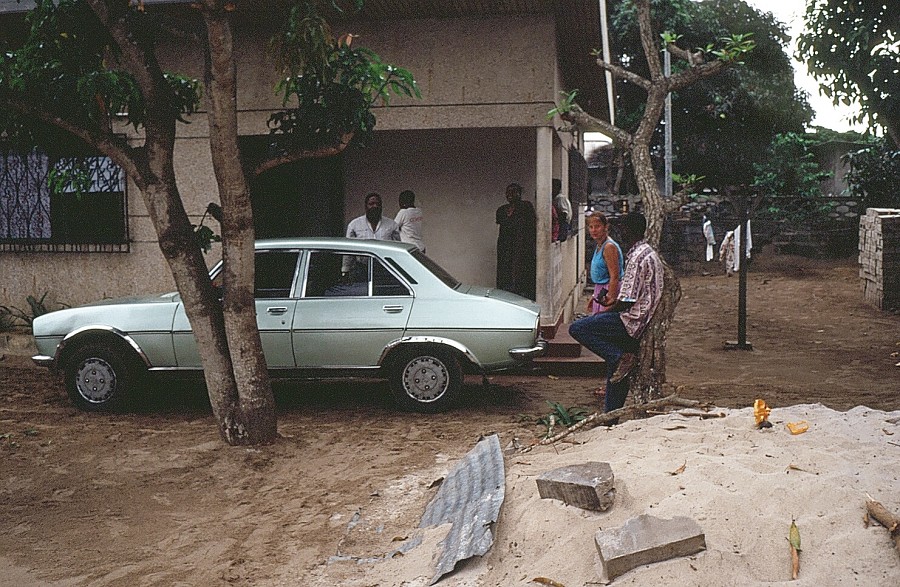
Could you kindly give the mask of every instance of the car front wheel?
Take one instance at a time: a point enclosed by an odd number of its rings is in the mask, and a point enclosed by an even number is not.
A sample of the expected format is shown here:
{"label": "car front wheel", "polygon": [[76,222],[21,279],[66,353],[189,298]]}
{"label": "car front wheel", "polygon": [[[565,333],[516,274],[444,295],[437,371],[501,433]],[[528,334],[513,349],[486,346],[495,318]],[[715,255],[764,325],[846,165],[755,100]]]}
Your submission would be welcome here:
{"label": "car front wheel", "polygon": [[462,386],[462,372],[458,360],[451,352],[444,349],[423,347],[411,350],[403,351],[394,365],[390,378],[391,392],[400,407],[407,410],[433,413],[445,410],[456,400]]}
{"label": "car front wheel", "polygon": [[109,411],[123,407],[126,395],[136,383],[139,377],[139,373],[134,361],[120,350],[106,343],[92,343],[76,349],[66,361],[64,375],[67,392],[72,402],[81,409],[89,411]]}

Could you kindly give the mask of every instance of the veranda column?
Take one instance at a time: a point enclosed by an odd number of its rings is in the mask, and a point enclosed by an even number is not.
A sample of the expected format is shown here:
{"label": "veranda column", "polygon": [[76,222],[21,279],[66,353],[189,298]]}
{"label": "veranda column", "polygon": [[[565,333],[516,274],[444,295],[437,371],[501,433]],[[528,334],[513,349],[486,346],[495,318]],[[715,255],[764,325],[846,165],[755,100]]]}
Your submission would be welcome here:
{"label": "veranda column", "polygon": [[536,128],[536,156],[535,169],[536,173],[535,184],[536,188],[535,207],[537,220],[536,225],[536,300],[541,307],[542,320],[553,320],[555,313],[553,306],[553,293],[550,289],[552,285],[550,278],[551,260],[551,233],[552,221],[551,204],[553,161],[553,129],[549,126]]}

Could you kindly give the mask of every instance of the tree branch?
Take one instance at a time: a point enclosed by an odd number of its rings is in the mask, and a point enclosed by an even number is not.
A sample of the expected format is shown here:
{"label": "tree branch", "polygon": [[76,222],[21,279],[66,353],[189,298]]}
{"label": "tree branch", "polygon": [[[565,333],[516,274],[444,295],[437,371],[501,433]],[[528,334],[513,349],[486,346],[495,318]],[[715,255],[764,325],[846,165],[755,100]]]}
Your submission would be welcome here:
{"label": "tree branch", "polygon": [[5,103],[8,107],[23,115],[36,117],[43,122],[63,130],[77,137],[86,143],[96,147],[100,152],[109,157],[130,176],[141,189],[146,184],[146,170],[144,164],[142,152],[137,148],[131,146],[124,137],[118,136],[110,130],[99,129],[95,130],[87,129],[36,105],[31,103],[25,104],[17,100],[7,99]]}
{"label": "tree branch", "polygon": [[[630,405],[606,413],[596,412],[552,437],[545,438],[536,445],[545,445],[552,444],[566,437],[576,431],[592,423],[598,425],[613,422],[624,416],[633,416],[653,409],[667,406],[696,407],[701,405],[699,401],[680,398],[675,394],[643,403]],[[529,452],[535,445],[522,448],[520,452]]]}
{"label": "tree branch", "polygon": [[650,81],[618,65],[606,62],[598,58],[596,62],[598,66],[607,71],[611,72],[614,76],[630,82],[648,91],[652,83]]}
{"label": "tree branch", "polygon": [[[171,101],[166,94],[169,89],[152,48],[142,46],[135,40],[140,37],[134,33],[129,24],[128,14],[131,9],[128,3],[117,2],[113,0],[86,0],[121,51],[121,62],[126,71],[133,76],[143,95],[147,110],[147,137],[154,135],[149,125],[156,121],[165,120],[166,127],[163,132],[164,140],[170,137],[174,141],[175,114],[171,110]],[[163,130],[159,127],[153,130]]]}
{"label": "tree branch", "polygon": [[337,144],[333,145],[320,147],[313,149],[304,149],[294,150],[266,159],[254,167],[251,172],[251,177],[255,177],[282,164],[294,162],[306,159],[318,158],[322,158],[336,155],[344,151],[351,141],[355,133],[350,132],[343,135]]}
{"label": "tree branch", "polygon": [[572,104],[569,111],[561,115],[562,118],[583,127],[593,127],[598,129],[603,133],[612,138],[616,145],[627,149],[632,142],[632,138],[631,134],[603,120],[594,117],[588,114],[584,111],[576,104]]}
{"label": "tree branch", "polygon": [[651,23],[650,4],[649,0],[635,0],[641,42],[650,73],[650,79],[653,80],[663,78],[663,73],[659,55],[659,49],[654,36]]}
{"label": "tree branch", "polygon": [[676,74],[671,77],[669,83],[669,90],[673,92],[688,86],[703,78],[710,77],[718,74],[725,70],[729,65],[727,62],[717,59],[717,60],[691,67]]}
{"label": "tree branch", "polygon": [[693,53],[679,47],[673,43],[667,44],[667,48],[671,54],[689,63],[693,67],[701,64],[705,62],[702,50]]}

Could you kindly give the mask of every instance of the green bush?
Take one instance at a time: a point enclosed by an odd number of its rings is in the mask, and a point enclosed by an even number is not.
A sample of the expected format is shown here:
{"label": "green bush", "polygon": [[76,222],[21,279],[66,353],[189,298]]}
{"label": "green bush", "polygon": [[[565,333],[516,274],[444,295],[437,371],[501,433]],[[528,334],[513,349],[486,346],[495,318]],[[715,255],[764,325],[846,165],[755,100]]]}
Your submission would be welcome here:
{"label": "green bush", "polygon": [[30,295],[25,298],[28,305],[28,309],[24,310],[14,306],[0,306],[0,330],[9,330],[14,326],[16,321],[24,323],[27,327],[31,327],[35,318],[58,309],[69,307],[65,304],[61,304],[56,308],[50,308],[45,300],[46,300],[48,293],[46,290],[40,298]]}

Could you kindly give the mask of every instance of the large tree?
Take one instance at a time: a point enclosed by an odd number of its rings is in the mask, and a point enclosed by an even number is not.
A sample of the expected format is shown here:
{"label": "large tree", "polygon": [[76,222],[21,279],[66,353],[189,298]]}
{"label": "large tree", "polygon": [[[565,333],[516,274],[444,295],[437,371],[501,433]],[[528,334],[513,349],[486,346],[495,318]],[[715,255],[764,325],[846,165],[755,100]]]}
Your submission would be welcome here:
{"label": "large tree", "polygon": [[[722,38],[703,49],[688,50],[678,44],[678,35],[672,31],[657,35],[650,0],[631,0],[638,29],[647,73],[642,75],[632,70],[633,60],[626,65],[598,60],[598,65],[611,73],[618,80],[641,89],[646,94],[640,116],[631,121],[631,126],[615,125],[587,114],[576,103],[577,94],[569,96],[555,111],[583,127],[597,129],[613,139],[614,143],[629,153],[648,222],[647,242],[658,248],[666,214],[673,204],[663,198],[656,179],[651,149],[664,109],[667,93],[679,91],[706,78],[720,74],[753,49],[753,41],[740,34]],[[642,336],[639,375],[632,377],[631,388],[636,401],[646,401],[660,393],[666,380],[666,334],[681,295],[681,287],[674,272],[667,264],[665,268],[663,297],[650,326]],[[681,63],[670,76],[664,75],[661,53],[664,47]]]}
{"label": "large tree", "polygon": [[[754,50],[719,75],[705,78],[672,94],[674,170],[679,174],[705,177],[704,184],[714,188],[752,183],[753,167],[765,160],[767,147],[775,135],[788,132],[801,133],[813,114],[804,93],[795,86],[791,60],[787,48],[790,39],[783,26],[769,13],[762,13],[742,0],[651,0],[651,10],[659,30],[678,31],[678,45],[686,47],[707,47],[710,41],[730,36],[732,30],[750,34],[755,42]],[[643,50],[632,3],[616,4],[611,13],[614,46],[621,62],[640,75],[648,76],[648,65],[641,57]],[[643,113],[645,94],[639,86],[623,82],[617,86],[617,119],[626,125],[635,123]],[[652,151],[655,161],[661,162],[663,153],[663,126],[656,128]],[[672,66],[676,71],[684,66],[676,61]]]}
{"label": "large tree", "polygon": [[[24,33],[0,58],[0,120],[6,137],[25,146],[39,146],[48,126],[64,130],[116,162],[139,189],[157,233],[159,245],[173,275],[197,342],[213,411],[222,437],[231,445],[273,442],[277,432],[274,402],[255,317],[254,286],[254,232],[248,175],[287,161],[336,153],[371,130],[375,122],[369,108],[392,91],[407,94],[418,92],[409,73],[382,63],[375,54],[351,44],[352,37],[334,38],[318,2],[294,0],[281,15],[270,5],[244,17],[273,19],[284,24],[274,42],[285,109],[271,117],[272,161],[246,161],[238,145],[237,106],[238,80],[232,24],[236,5],[224,0],[201,0],[173,10],[156,9],[126,0],[40,0],[27,17]],[[176,126],[198,110],[202,94],[207,113],[213,168],[219,188],[224,282],[220,293],[213,289],[197,236],[181,199],[174,163]],[[164,71],[158,55],[161,40],[175,38],[203,56],[204,77],[202,82]],[[140,138],[130,140],[122,134],[123,122],[140,131]]]}
{"label": "large tree", "polygon": [[805,18],[805,29],[798,40],[798,56],[806,62],[809,72],[820,81],[820,90],[836,104],[859,103],[861,112],[856,121],[867,120],[870,125],[880,125],[885,128],[896,148],[900,148],[900,12],[895,2],[883,0],[808,0]]}

